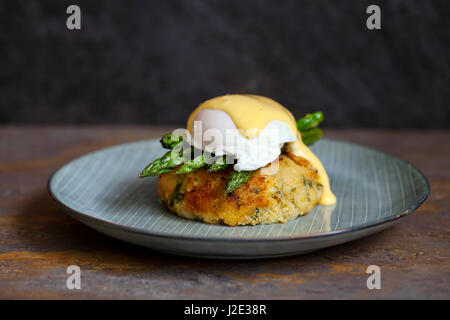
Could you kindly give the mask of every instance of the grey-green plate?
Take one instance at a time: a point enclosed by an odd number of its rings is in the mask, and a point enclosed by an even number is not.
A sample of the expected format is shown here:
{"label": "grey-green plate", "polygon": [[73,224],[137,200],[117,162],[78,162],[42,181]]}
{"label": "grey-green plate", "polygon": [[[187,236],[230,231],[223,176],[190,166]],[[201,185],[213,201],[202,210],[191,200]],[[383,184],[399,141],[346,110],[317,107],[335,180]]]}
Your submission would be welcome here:
{"label": "grey-green plate", "polygon": [[323,139],[311,148],[322,161],[330,177],[331,187],[338,199],[335,206],[317,206],[307,215],[283,224],[231,227],[188,220],[171,213],[160,202],[157,193],[157,178],[138,179],[137,175],[148,163],[165,152],[157,140],[142,141],[115,146],[87,154],[68,163],[54,173],[48,183],[49,196],[71,216],[98,231],[115,238],[168,253],[197,257],[239,259],[277,257],[304,253],[336,245],[363,237],[387,228],[415,210],[429,195],[429,183],[420,171],[407,162],[373,149],[345,142]]}

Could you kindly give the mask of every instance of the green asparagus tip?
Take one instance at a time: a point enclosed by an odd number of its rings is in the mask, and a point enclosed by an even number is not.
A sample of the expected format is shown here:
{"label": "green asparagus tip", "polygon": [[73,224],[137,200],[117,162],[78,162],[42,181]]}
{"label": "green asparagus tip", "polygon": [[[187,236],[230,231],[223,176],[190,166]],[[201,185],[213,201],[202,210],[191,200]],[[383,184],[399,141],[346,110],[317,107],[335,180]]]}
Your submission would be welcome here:
{"label": "green asparagus tip", "polygon": [[252,175],[254,171],[235,171],[231,173],[227,183],[225,193],[230,193],[237,189],[247,182],[248,180]]}

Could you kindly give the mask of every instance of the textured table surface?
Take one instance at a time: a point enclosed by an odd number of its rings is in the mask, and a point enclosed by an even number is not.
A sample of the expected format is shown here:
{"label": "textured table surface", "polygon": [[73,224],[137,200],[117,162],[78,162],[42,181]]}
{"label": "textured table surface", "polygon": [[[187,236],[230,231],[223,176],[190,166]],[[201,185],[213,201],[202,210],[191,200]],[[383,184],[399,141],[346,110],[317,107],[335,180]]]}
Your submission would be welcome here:
{"label": "textured table surface", "polygon": [[[373,236],[307,255],[267,260],[239,261],[202,260],[167,255],[118,241],[99,234],[71,218],[53,204],[47,195],[46,182],[51,173],[68,161],[87,152],[115,144],[160,136],[168,128],[100,126],[79,127],[67,126],[2,126],[0,130],[0,298],[79,299],[117,298],[122,299],[283,299],[351,298],[360,299],[385,298],[450,298],[450,243],[449,239],[450,175],[450,131],[331,130],[327,130],[327,137],[350,141],[377,148],[409,161],[423,171],[431,183],[431,197],[413,214],[403,219],[394,227]],[[66,286],[67,275],[66,268],[70,265],[78,265],[81,269],[81,290],[68,290]],[[367,275],[366,270],[369,265],[378,265],[381,269],[381,290],[368,290],[366,286]]]}

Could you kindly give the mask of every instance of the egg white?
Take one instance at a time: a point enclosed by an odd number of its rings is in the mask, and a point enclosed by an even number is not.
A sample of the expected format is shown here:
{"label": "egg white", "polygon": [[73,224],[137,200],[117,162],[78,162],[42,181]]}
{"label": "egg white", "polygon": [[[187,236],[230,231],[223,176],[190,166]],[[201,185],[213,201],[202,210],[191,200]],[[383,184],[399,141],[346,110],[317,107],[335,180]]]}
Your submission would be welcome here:
{"label": "egg white", "polygon": [[[237,161],[234,166],[234,170],[239,171],[246,171],[255,170],[263,167],[275,160],[279,157],[283,145],[288,142],[295,142],[297,138],[290,129],[289,125],[278,120],[274,120],[268,123],[259,133],[256,137],[250,139],[245,137],[237,127],[229,115],[225,112],[220,110],[206,109],[201,109],[195,116],[190,131],[192,135],[190,141],[191,145],[206,152],[213,153],[218,156],[225,155],[234,157]],[[258,132],[258,128],[250,129],[249,136],[253,136]]]}

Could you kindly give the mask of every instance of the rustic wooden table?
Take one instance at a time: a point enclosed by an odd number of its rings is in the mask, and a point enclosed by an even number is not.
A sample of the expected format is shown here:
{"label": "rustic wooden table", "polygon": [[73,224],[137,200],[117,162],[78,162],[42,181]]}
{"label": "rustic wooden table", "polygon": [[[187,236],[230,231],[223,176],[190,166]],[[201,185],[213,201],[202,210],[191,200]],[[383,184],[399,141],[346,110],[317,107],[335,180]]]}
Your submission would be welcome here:
{"label": "rustic wooden table", "polygon": [[[431,182],[431,195],[416,213],[402,220],[395,226],[374,236],[307,255],[268,260],[238,261],[203,260],[166,255],[103,236],[69,217],[52,203],[47,194],[46,183],[51,173],[66,162],[89,151],[119,143],[159,136],[169,128],[101,126],[90,127],[56,126],[2,126],[0,130],[0,298],[75,299],[107,298],[120,299],[230,299],[387,298],[450,298],[450,250],[449,232],[450,182],[450,131],[327,130],[327,136],[359,143],[385,151],[409,161],[422,170]],[[66,285],[68,265],[78,265],[81,269],[81,290],[67,290]],[[368,290],[366,268],[373,264],[381,266],[381,290]]]}

